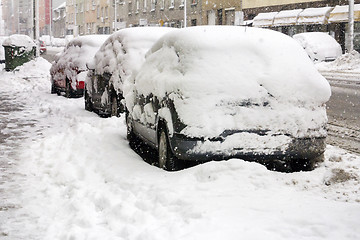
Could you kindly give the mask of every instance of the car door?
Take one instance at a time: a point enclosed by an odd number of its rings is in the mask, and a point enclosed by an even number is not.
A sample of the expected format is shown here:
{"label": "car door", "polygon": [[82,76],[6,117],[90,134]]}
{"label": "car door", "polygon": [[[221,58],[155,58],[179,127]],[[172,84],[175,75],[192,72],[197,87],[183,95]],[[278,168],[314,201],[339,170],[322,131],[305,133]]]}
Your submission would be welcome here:
{"label": "car door", "polygon": [[146,97],[143,95],[136,95],[135,105],[133,109],[133,114],[134,132],[140,137],[148,144],[155,146],[157,139],[155,124],[156,120],[156,114],[154,110],[152,99],[153,100],[152,94]]}
{"label": "car door", "polygon": [[93,101],[94,107],[103,111],[107,109],[109,103],[108,92],[108,87],[111,74],[107,73],[104,73],[100,75],[98,73],[95,77],[94,86],[93,97]]}

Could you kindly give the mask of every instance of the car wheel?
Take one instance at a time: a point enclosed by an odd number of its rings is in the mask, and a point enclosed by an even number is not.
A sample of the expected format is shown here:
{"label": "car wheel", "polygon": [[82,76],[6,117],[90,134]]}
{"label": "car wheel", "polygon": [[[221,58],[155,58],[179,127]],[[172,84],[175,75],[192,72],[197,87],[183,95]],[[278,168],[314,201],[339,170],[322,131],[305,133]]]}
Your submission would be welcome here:
{"label": "car wheel", "polygon": [[67,80],[66,83],[65,97],[70,98],[73,96],[72,92],[72,88],[69,80]]}
{"label": "car wheel", "polygon": [[296,160],[292,162],[292,167],[293,171],[310,171],[314,170],[319,163],[324,161],[324,154],[322,154],[317,157],[312,159],[304,159]]}
{"label": "car wheel", "polygon": [[114,116],[119,117],[119,108],[117,98],[114,94],[114,96],[112,96],[111,101],[111,116]]}
{"label": "car wheel", "polygon": [[136,135],[133,130],[132,123],[131,125],[131,120],[127,111],[126,113],[126,118],[127,134],[127,138],[129,142],[130,147],[134,150],[137,151],[141,148],[141,141]]}
{"label": "car wheel", "polygon": [[92,103],[89,95],[87,90],[85,90],[84,98],[85,100],[85,110],[90,111],[90,112],[93,111]]}
{"label": "car wheel", "polygon": [[160,131],[159,141],[158,148],[158,159],[159,167],[169,171],[175,171],[180,169],[179,165],[179,161],[173,154],[170,148],[170,146],[167,133],[165,129],[163,127]]}
{"label": "car wheel", "polygon": [[51,94],[53,94],[57,93],[57,91],[53,82],[51,85]]}

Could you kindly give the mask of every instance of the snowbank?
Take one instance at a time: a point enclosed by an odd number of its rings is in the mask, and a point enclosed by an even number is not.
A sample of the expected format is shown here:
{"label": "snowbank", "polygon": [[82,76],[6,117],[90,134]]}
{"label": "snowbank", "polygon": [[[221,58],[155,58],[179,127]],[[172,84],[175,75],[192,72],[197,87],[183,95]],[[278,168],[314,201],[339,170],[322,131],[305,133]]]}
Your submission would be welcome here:
{"label": "snowbank", "polygon": [[316,64],[317,69],[320,71],[348,71],[360,73],[360,53],[354,50],[355,51],[349,52],[351,53],[346,53],[336,59],[335,61],[327,63],[322,63]]}

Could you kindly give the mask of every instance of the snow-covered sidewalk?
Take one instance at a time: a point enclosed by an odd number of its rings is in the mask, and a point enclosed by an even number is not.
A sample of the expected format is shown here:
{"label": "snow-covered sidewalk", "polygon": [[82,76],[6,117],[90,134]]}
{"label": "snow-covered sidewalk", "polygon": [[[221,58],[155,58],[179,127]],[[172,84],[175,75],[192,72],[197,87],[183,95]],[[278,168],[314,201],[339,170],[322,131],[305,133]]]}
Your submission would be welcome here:
{"label": "snow-covered sidewalk", "polygon": [[[312,172],[282,173],[269,171],[262,165],[236,159],[218,162],[211,162],[177,172],[167,172],[146,163],[128,146],[124,118],[100,118],[95,114],[84,111],[84,99],[70,99],[50,94],[49,65],[41,58],[27,64],[15,73],[0,72],[0,92],[15,96],[14,101],[24,102],[24,107],[17,116],[21,118],[31,117],[36,122],[31,129],[23,133],[26,139],[18,141],[14,152],[16,156],[0,154],[15,162],[14,170],[25,177],[12,179],[23,192],[15,197],[11,188],[5,189],[0,201],[17,202],[18,206],[9,219],[0,226],[0,239],[136,239],[140,240],[213,239],[347,239],[360,239],[360,157],[331,146],[327,146],[325,162]],[[9,124],[0,130],[7,131],[15,126]]]}

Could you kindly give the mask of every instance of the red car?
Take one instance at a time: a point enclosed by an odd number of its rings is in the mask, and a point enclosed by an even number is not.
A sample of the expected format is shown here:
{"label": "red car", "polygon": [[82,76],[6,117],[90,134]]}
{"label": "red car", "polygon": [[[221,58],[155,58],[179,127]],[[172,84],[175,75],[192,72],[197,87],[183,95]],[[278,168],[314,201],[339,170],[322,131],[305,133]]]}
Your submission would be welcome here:
{"label": "red car", "polygon": [[46,53],[47,50],[45,42],[41,40],[39,40],[40,49],[39,47],[40,51],[40,54]]}
{"label": "red car", "polygon": [[65,96],[69,98],[72,97],[79,97],[83,96],[84,88],[84,82],[87,72],[86,61],[93,58],[95,54],[104,41],[108,38],[108,35],[89,35],[87,36],[81,36],[76,38],[69,42],[62,52],[57,55],[55,61],[54,61],[50,70],[51,78],[51,93],[56,93],[60,95],[62,91],[65,92]]}

